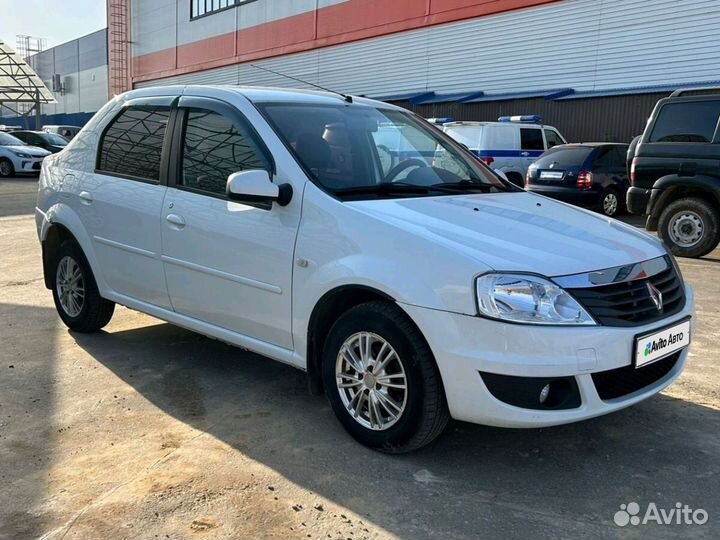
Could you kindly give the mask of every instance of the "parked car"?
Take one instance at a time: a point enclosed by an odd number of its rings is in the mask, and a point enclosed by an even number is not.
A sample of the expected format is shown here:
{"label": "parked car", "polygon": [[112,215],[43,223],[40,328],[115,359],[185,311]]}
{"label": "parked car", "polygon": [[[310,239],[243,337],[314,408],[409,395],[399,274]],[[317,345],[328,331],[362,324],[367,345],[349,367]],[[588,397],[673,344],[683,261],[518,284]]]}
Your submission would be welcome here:
{"label": "parked car", "polygon": [[51,153],[43,149],[27,145],[22,141],[15,137],[7,133],[0,132],[0,177],[6,177],[11,176],[17,173],[39,173],[41,166],[41,161]]}
{"label": "parked car", "polygon": [[25,143],[32,146],[45,149],[52,153],[56,153],[62,150],[66,147],[68,140],[61,136],[53,133],[45,132],[41,132],[22,130],[24,131],[13,131],[11,134]]}
{"label": "parked car", "polygon": [[492,168],[503,172],[511,182],[521,187],[529,166],[548,149],[567,142],[555,127],[542,125],[540,116],[525,115],[524,116],[500,117],[497,122],[449,122],[443,124],[443,130],[454,139],[467,147],[486,164]]}
{"label": "parked car", "polygon": [[[569,423],[616,411],[655,395],[678,377],[685,366],[693,323],[693,293],[660,240],[637,229],[522,190],[499,178],[458,143],[410,112],[388,104],[329,93],[233,87],[186,86],[140,89],[118,96],[100,110],[63,153],[51,155],[43,164],[36,210],[37,231],[42,245],[44,276],[62,322],[76,332],[92,332],[108,324],[118,303],[305,370],[313,393],[324,391],[340,423],[361,443],[386,452],[405,452],[425,445],[441,433],[449,418],[497,426],[529,428]],[[382,166],[374,136],[381,126],[396,128],[418,151],[435,146],[443,158],[409,159],[387,169]]]}
{"label": "parked car", "polygon": [[557,146],[547,151],[534,163],[529,167],[525,184],[526,190],[579,206],[597,210],[608,216],[614,216],[622,211],[628,184],[626,168],[626,158],[628,145],[609,143],[582,143]]}
{"label": "parked car", "polygon": [[47,125],[42,127],[42,131],[50,133],[54,133],[59,135],[67,139],[68,141],[73,139],[82,128],[78,126],[66,125]]}
{"label": "parked car", "polygon": [[658,102],[632,156],[630,176],[631,185],[627,194],[627,205],[630,212],[647,216],[646,229],[656,231],[675,255],[685,257],[700,257],[712,251],[720,241],[720,134],[717,129],[720,116],[720,93],[708,95],[689,95],[684,91],[676,91],[669,97]]}

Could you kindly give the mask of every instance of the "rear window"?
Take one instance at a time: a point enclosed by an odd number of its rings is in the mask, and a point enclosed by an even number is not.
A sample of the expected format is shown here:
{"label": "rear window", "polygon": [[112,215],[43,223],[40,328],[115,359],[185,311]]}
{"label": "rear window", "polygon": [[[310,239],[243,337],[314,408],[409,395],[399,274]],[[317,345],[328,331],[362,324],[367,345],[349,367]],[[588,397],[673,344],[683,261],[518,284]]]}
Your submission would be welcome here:
{"label": "rear window", "polygon": [[545,153],[535,163],[538,169],[549,168],[552,163],[554,168],[560,168],[578,166],[582,165],[593,150],[593,147],[581,146],[574,147],[556,148]]}
{"label": "rear window", "polygon": [[686,142],[707,143],[712,142],[720,114],[720,101],[703,102],[670,103],[665,105],[660,109],[659,114],[652,131],[650,142]]}

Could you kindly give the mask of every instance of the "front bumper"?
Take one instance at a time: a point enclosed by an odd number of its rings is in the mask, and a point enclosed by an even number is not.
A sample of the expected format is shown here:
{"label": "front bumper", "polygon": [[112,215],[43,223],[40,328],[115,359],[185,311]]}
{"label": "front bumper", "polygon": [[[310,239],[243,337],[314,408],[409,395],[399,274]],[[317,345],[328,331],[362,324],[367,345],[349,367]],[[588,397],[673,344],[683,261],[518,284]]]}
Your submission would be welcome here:
{"label": "front bumper", "polygon": [[[684,349],[672,369],[664,376],[635,392],[613,399],[601,400],[591,374],[632,365],[634,338],[691,316],[691,335],[695,329],[693,289],[686,285],[686,303],[682,311],[670,317],[647,325],[632,327],[589,326],[585,327],[559,327],[513,324],[408,305],[401,305],[422,331],[434,354],[443,381],[450,413],[454,419],[492,426],[522,428],[540,427],[564,424],[591,418],[616,411],[639,402],[661,391],[680,375],[687,359],[688,349]],[[536,410],[509,405],[493,396],[482,379],[481,372],[524,377],[574,377],[580,394],[580,405],[572,409],[556,410]]]}
{"label": "front bumper", "polygon": [[39,173],[41,169],[42,162],[45,157],[31,158],[18,158],[13,159],[14,166],[16,173]]}
{"label": "front bumper", "polygon": [[626,195],[626,205],[628,212],[633,214],[644,215],[649,213],[648,205],[650,201],[651,189],[643,188],[635,186],[632,186],[628,188]]}

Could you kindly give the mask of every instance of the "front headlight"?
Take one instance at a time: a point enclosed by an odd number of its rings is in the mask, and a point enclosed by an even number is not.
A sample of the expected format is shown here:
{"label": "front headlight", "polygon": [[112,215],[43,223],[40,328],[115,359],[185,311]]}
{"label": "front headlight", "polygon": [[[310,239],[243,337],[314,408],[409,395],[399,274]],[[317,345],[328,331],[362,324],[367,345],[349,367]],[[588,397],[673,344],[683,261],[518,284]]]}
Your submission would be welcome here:
{"label": "front headlight", "polygon": [[487,274],[477,278],[476,289],[480,314],[493,318],[519,323],[553,325],[592,325],[597,324],[579,303],[559,286],[544,278],[532,275],[514,274]]}
{"label": "front headlight", "polygon": [[25,153],[19,152],[13,152],[17,157],[25,159],[30,159],[33,157],[30,155]]}

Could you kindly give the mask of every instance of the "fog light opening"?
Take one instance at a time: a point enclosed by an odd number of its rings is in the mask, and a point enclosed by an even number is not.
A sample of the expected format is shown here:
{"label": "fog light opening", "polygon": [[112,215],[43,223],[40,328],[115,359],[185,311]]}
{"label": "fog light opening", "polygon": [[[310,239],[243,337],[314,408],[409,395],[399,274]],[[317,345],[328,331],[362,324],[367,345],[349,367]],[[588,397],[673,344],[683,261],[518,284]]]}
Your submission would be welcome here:
{"label": "fog light opening", "polygon": [[544,404],[545,404],[550,392],[550,384],[546,384],[541,390],[539,396],[539,403]]}
{"label": "fog light opening", "polygon": [[539,403],[545,408],[552,409],[561,407],[572,392],[572,386],[567,379],[556,379],[549,382],[542,387],[538,396]]}

